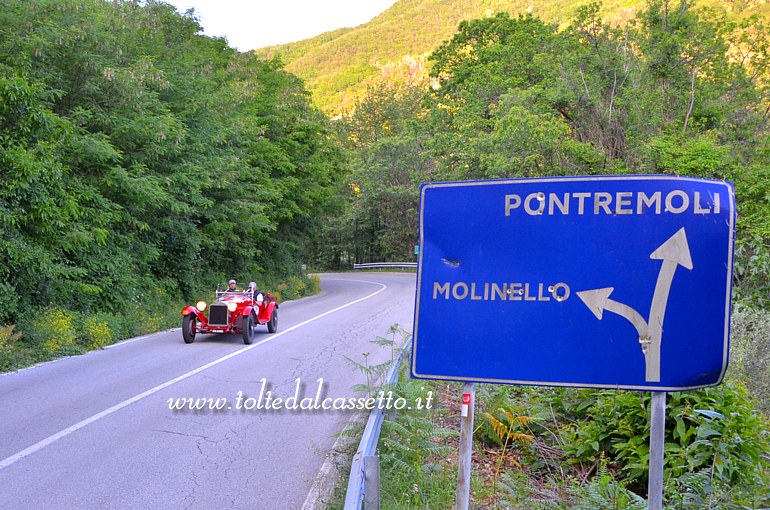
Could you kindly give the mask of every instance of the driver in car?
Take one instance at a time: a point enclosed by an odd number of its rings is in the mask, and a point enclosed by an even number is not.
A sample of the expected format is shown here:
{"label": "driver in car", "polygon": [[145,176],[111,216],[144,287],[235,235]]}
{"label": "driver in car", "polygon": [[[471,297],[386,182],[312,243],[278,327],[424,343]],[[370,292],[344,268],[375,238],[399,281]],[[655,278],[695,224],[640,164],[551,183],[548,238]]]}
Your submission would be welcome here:
{"label": "driver in car", "polygon": [[237,292],[237,287],[236,280],[232,279],[229,282],[227,291],[230,292]]}

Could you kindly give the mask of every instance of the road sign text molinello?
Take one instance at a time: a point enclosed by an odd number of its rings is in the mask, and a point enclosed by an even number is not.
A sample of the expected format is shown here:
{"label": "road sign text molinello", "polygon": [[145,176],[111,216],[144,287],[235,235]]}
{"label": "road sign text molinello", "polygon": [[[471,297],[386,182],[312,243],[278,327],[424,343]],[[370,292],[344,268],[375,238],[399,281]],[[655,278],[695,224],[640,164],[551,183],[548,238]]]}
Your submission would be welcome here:
{"label": "road sign text molinello", "polygon": [[734,189],[729,182],[680,177],[632,176],[527,179],[424,184],[421,190],[420,245],[412,373],[414,377],[486,382],[637,389],[689,389],[721,383],[727,363],[735,213]]}

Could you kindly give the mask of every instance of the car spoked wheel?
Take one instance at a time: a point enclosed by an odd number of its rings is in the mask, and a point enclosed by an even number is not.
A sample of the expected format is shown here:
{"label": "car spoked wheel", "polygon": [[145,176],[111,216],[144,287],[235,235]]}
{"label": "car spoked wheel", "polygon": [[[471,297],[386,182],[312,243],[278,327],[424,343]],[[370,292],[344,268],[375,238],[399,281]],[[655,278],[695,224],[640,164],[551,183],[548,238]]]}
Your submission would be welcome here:
{"label": "car spoked wheel", "polygon": [[194,314],[184,315],[182,329],[183,338],[185,343],[189,344],[194,342],[197,331],[197,320]]}
{"label": "car spoked wheel", "polygon": [[242,333],[244,344],[252,344],[254,332],[254,320],[252,314],[250,314],[246,317],[242,317]]}
{"label": "car spoked wheel", "polygon": [[272,317],[271,318],[267,325],[268,331],[270,333],[274,333],[277,331],[278,327],[278,311],[276,307],[273,311]]}

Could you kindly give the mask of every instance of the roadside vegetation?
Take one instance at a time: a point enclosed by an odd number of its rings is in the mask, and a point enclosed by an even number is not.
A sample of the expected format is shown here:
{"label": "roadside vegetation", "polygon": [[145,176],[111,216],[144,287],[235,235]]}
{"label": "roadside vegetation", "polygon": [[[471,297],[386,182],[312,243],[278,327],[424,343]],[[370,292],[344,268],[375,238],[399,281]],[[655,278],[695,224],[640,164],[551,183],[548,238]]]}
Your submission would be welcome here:
{"label": "roadside vegetation", "polygon": [[[650,394],[645,392],[477,384],[471,508],[485,509],[646,510],[649,454]],[[729,375],[720,387],[667,394],[664,496],[667,508],[699,510],[760,509],[770,505],[770,418],[764,397],[770,375],[766,369],[747,369],[739,360],[742,353],[765,349],[766,341],[741,334],[746,317],[735,317],[733,327],[738,333]],[[431,392],[436,402],[430,409],[404,409],[386,415],[379,442],[381,507],[391,509],[451,508],[454,504],[457,481],[459,415],[461,384],[410,379],[406,352],[397,385],[385,387],[368,385],[355,388],[360,391],[393,391],[393,397],[415,401]],[[389,363],[373,367],[360,362],[354,365],[372,379],[389,368]],[[338,490],[328,508],[343,508],[344,486]],[[391,337],[375,339],[374,343],[392,349]],[[755,364],[766,367],[770,357],[766,352]],[[348,428],[348,435],[360,435],[361,428]],[[343,474],[350,467],[339,466]]]}
{"label": "roadside vegetation", "polygon": [[[635,392],[478,385],[474,445],[471,508],[570,509],[646,509],[649,434],[649,395]],[[720,387],[694,392],[673,393],[668,396],[664,496],[667,507],[681,509],[765,509],[770,501],[770,466],[767,416],[755,414],[751,398],[741,383],[731,379]],[[408,393],[429,387],[442,404],[430,413],[404,411],[384,426],[380,445],[383,509],[451,508],[457,484],[457,438],[461,389],[457,384],[428,383],[403,379],[401,391]]]}
{"label": "roadside vegetation", "polygon": [[286,299],[302,295],[308,284],[302,273],[303,247],[320,227],[320,217],[335,208],[330,188],[341,176],[345,160],[324,115],[312,107],[303,83],[279,64],[236,52],[222,39],[205,37],[196,19],[158,1],[42,0],[3,0],[0,12],[0,321],[0,371],[108,344],[118,339],[179,325],[181,306],[210,295],[216,287],[231,278],[257,282],[262,289],[278,291]]}
{"label": "roadside vegetation", "polygon": [[[20,327],[13,325],[0,326],[0,372],[7,372],[64,356],[78,355],[96,349],[104,348],[121,340],[179,327],[181,323],[181,308],[192,303],[163,294],[148,294],[142,303],[129,306],[118,312],[99,311],[95,312],[72,311],[62,307],[49,307],[38,309],[32,314],[22,317],[19,321]],[[262,289],[269,292],[281,302],[319,293],[320,278],[315,274],[306,277],[292,276],[283,281],[270,280]],[[195,299],[210,299],[214,292],[211,288],[201,288]]]}

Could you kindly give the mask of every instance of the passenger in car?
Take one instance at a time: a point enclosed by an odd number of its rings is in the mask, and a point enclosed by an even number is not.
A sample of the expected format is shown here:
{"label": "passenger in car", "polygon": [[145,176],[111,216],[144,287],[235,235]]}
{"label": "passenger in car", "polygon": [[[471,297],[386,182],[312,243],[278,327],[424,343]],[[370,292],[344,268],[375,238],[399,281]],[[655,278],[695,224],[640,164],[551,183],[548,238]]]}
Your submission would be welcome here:
{"label": "passenger in car", "polygon": [[253,293],[254,298],[255,298],[262,293],[258,290],[255,282],[250,282],[246,291],[246,292]]}

